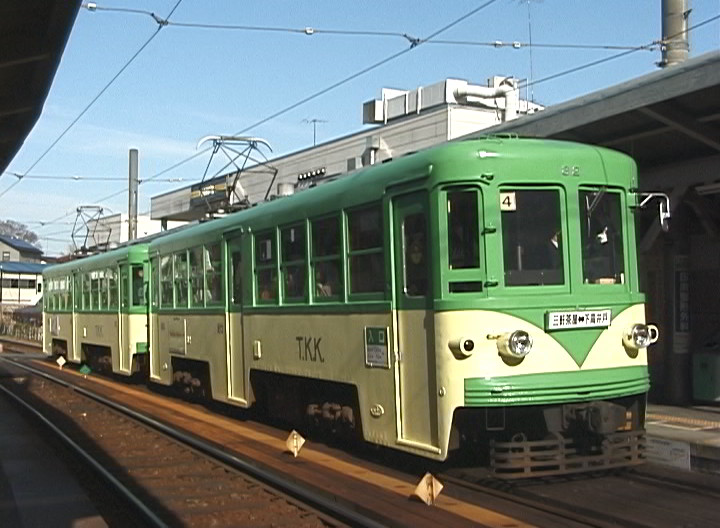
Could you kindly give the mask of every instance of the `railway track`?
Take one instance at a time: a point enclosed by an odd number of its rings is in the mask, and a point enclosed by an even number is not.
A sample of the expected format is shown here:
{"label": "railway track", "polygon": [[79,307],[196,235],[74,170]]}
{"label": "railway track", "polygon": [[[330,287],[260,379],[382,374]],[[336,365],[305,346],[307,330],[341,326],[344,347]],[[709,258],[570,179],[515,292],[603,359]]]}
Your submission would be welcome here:
{"label": "railway track", "polygon": [[581,525],[596,528],[609,528],[613,527],[636,528],[718,526],[716,505],[720,499],[720,480],[716,476],[689,472],[677,472],[671,468],[649,465],[588,475],[563,478],[532,479],[525,482],[500,482],[473,478],[472,472],[440,475],[441,479],[448,484],[479,493],[486,493],[575,522]]}
{"label": "railway track", "polygon": [[[79,394],[87,390],[103,392],[112,399],[125,399],[136,412],[152,415],[161,426],[173,422],[183,435],[206,444],[211,457],[215,451],[229,460],[220,464],[223,472],[237,460],[251,467],[269,469],[303,489],[313,489],[328,502],[342,504],[347,510],[364,515],[366,519],[325,519],[328,509],[321,507],[319,517],[305,516],[296,492],[287,492],[302,521],[361,525],[414,526],[489,526],[616,527],[643,528],[653,526],[716,526],[715,506],[720,495],[717,477],[698,474],[677,474],[655,465],[635,470],[561,479],[536,479],[526,482],[511,483],[488,479],[485,472],[448,471],[437,475],[446,487],[433,508],[409,499],[422,468],[409,469],[400,462],[388,464],[380,457],[363,454],[364,462],[352,455],[324,446],[314,445],[297,459],[280,452],[279,445],[284,445],[284,433],[269,427],[243,421],[236,416],[220,417],[201,406],[162,397],[140,387],[130,387],[92,376],[85,379],[75,371],[59,371],[50,364],[33,362],[33,368],[74,380],[79,388],[64,390],[69,394]],[[157,444],[161,456],[151,455],[145,448],[153,440],[137,440],[133,434],[126,435],[124,453],[111,463],[123,467],[134,459],[148,465],[142,471],[151,472],[150,462],[166,460],[155,481],[172,481],[162,471],[188,474],[182,467],[202,448],[192,447],[189,455],[167,455],[168,432],[162,432]],[[175,515],[202,505],[210,512],[213,495],[203,496],[206,479],[193,480],[191,475],[180,499],[166,507]],[[69,412],[76,419],[86,421],[88,412],[76,401]],[[101,429],[106,436],[121,436],[111,428],[117,420],[112,419]],[[226,504],[225,513],[237,502],[244,502],[244,496],[239,495]]]}
{"label": "railway track", "polygon": [[[302,527],[344,526],[348,525],[383,526],[375,520],[346,508],[291,482],[253,467],[205,442],[160,423],[147,416],[90,393],[82,388],[51,378],[39,371],[15,364],[15,369],[25,369],[25,374],[5,379],[0,389],[21,404],[98,473],[150,526],[244,526],[290,524]],[[45,378],[31,383],[29,377],[39,375]],[[48,400],[55,400],[50,409]]]}
{"label": "railway track", "polygon": [[[42,401],[53,422],[79,429],[91,446],[96,443],[105,451],[105,443],[117,438],[118,452],[104,454],[103,464],[135,482],[145,478],[161,486],[157,492],[141,490],[138,494],[156,501],[151,508],[171,519],[170,525],[200,526],[213,525],[248,526],[283,524],[298,526],[316,526],[308,521],[307,502],[317,502],[313,506],[326,517],[317,516],[327,526],[347,524],[357,526],[479,526],[517,528],[562,524],[529,522],[534,512],[525,512],[521,515],[502,514],[503,510],[512,512],[512,505],[460,502],[442,495],[432,508],[411,497],[418,480],[412,476],[359,464],[351,455],[340,461],[324,452],[305,451],[296,459],[276,448],[280,438],[272,438],[266,432],[274,429],[253,424],[249,432],[237,420],[218,416],[201,406],[157,395],[143,388],[131,387],[94,376],[85,377],[76,371],[58,368],[50,363],[33,361],[31,367],[23,357],[13,357],[7,360],[0,358],[0,368],[10,362],[10,367],[24,370],[12,378],[18,391]],[[199,450],[220,461],[218,466],[266,471],[269,476],[255,474],[254,478],[264,484],[273,478],[281,482],[272,487],[280,488],[283,480],[288,486],[281,491],[297,502],[298,514],[294,518],[286,513],[274,522],[236,518],[226,523],[201,518],[197,523],[186,520],[187,514],[199,509],[208,512],[214,506],[229,516],[235,509],[246,510],[248,498],[240,494],[217,493],[222,504],[209,504],[203,495],[208,481],[186,467]],[[142,438],[135,425],[127,430],[118,423],[126,417],[106,408],[97,392],[115,400],[131,400],[137,405],[127,409],[128,415],[153,414],[147,419],[162,430],[157,439]],[[168,436],[176,433],[192,444],[191,453],[175,455],[168,451]],[[179,499],[162,502],[156,500],[179,486],[167,484],[181,475],[188,480]],[[107,414],[93,434],[84,429],[92,416]],[[133,471],[132,462],[142,463],[138,471]],[[156,453],[148,453],[148,446],[159,449]],[[243,432],[244,439],[237,434],[239,424]],[[219,470],[209,472],[214,479]],[[224,424],[217,431],[216,423]],[[170,410],[164,413],[165,404]]]}

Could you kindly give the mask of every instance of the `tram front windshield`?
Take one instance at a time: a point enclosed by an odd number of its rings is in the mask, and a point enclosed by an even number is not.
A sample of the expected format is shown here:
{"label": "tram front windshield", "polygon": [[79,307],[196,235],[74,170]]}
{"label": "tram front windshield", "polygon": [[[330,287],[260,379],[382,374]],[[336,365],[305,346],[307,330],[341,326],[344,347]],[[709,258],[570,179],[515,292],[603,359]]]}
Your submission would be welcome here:
{"label": "tram front windshield", "polygon": [[503,243],[505,286],[556,285],[563,285],[564,278],[563,245],[560,200],[560,192],[556,189],[517,189],[500,192],[500,199]]}

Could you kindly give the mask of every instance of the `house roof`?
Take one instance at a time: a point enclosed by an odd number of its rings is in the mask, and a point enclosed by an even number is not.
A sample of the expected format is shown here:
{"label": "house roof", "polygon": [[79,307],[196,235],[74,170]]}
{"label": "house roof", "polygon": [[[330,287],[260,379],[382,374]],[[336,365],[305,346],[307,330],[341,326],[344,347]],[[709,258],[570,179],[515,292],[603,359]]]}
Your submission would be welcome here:
{"label": "house roof", "polygon": [[1,242],[23,253],[33,253],[39,255],[43,254],[42,250],[23,240],[13,237],[5,235],[0,235],[0,242]]}
{"label": "house roof", "polygon": [[0,270],[6,273],[17,273],[38,274],[42,274],[43,269],[48,265],[39,263],[8,261],[0,261]]}

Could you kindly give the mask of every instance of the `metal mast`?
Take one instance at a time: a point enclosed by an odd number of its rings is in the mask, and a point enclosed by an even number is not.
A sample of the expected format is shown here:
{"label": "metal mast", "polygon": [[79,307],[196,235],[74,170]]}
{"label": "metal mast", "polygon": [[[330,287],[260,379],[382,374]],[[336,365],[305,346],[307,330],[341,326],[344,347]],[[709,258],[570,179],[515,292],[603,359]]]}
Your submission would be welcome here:
{"label": "metal mast", "polygon": [[689,45],[687,32],[689,15],[691,10],[688,7],[688,0],[662,0],[662,58],[659,64],[660,67],[668,67],[682,62],[687,59],[689,52]]}

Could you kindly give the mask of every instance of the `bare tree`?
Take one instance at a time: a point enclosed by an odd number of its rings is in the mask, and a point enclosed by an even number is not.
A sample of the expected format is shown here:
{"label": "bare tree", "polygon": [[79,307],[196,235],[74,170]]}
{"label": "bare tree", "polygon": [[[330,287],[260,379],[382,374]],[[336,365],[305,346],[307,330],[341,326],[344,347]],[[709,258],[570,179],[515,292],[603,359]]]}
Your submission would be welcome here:
{"label": "bare tree", "polygon": [[31,230],[23,223],[12,220],[0,220],[0,235],[11,236],[35,245],[40,246],[37,243],[39,238],[37,234]]}

